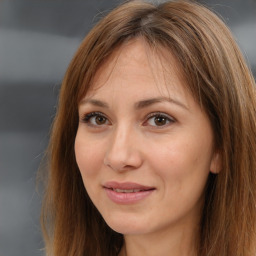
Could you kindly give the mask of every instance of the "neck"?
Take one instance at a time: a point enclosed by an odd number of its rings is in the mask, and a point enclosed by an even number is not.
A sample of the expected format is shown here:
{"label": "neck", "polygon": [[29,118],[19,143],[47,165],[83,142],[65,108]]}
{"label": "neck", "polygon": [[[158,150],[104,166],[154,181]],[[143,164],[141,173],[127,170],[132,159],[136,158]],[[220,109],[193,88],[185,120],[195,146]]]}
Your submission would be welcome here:
{"label": "neck", "polygon": [[196,256],[196,239],[198,232],[198,228],[192,230],[185,227],[182,229],[172,230],[172,232],[165,230],[152,234],[132,235],[125,235],[124,238],[125,243],[119,255],[120,256],[144,255],[151,256],[159,255],[160,256]]}

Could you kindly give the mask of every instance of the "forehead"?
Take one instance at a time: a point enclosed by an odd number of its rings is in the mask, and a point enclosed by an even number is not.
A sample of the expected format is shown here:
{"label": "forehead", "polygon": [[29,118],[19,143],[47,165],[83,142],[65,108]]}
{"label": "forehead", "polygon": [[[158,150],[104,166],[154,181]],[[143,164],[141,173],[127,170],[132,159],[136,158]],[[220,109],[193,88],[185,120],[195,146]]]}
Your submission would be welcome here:
{"label": "forehead", "polygon": [[113,93],[118,89],[124,89],[125,86],[127,90],[133,90],[135,95],[141,91],[146,95],[148,93],[157,93],[166,95],[167,94],[186,94],[185,81],[181,67],[170,51],[162,47],[152,48],[143,38],[137,38],[127,42],[115,50],[111,55],[98,69],[95,74],[85,98],[94,96],[95,95],[107,95]]}

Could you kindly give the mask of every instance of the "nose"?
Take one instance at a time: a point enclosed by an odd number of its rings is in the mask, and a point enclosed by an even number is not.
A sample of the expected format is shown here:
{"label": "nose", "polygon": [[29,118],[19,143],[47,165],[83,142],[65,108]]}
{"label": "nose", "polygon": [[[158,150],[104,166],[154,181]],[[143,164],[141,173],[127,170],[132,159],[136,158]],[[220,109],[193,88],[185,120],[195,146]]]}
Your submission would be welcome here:
{"label": "nose", "polygon": [[139,135],[133,129],[126,127],[118,127],[110,136],[107,150],[106,151],[104,159],[104,164],[109,167],[115,171],[119,171],[134,170],[140,167],[143,161],[142,157],[142,153],[139,146],[138,139]]}

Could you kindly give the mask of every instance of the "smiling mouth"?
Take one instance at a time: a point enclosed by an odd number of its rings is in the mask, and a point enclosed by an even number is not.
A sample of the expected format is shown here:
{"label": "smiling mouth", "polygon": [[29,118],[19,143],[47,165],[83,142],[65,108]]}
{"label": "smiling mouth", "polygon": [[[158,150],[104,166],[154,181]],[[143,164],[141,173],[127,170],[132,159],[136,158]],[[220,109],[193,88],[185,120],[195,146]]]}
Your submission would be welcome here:
{"label": "smiling mouth", "polygon": [[147,191],[154,190],[154,188],[145,190],[141,189],[124,189],[112,188],[108,188],[111,189],[116,192],[119,193],[133,193]]}
{"label": "smiling mouth", "polygon": [[137,183],[129,182],[120,183],[118,182],[112,181],[104,184],[103,187],[106,189],[112,190],[118,193],[134,193],[148,191],[153,190],[156,188],[143,185]]}
{"label": "smiling mouth", "polygon": [[151,187],[142,185],[140,184],[129,182],[121,183],[111,181],[113,182],[109,182],[105,183],[103,187],[106,193],[106,194],[110,200],[117,204],[127,205],[128,204],[135,204],[149,197],[156,189],[155,187]]}

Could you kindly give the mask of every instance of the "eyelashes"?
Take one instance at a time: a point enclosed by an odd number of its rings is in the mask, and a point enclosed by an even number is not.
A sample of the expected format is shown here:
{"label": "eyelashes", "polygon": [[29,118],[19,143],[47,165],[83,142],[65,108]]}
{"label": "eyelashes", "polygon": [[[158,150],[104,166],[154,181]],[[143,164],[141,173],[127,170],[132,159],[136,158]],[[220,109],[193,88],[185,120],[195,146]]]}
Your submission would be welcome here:
{"label": "eyelashes", "polygon": [[175,122],[174,118],[173,118],[166,114],[161,112],[153,112],[155,113],[151,113],[147,116],[146,121],[145,123],[150,125],[151,126],[155,126],[160,127],[165,126],[171,123],[173,123]]}
{"label": "eyelashes", "polygon": [[[162,112],[154,112],[149,114],[145,117],[145,121],[143,121],[142,126],[148,126],[152,127],[161,128],[165,127],[177,121],[174,118],[167,114]],[[111,125],[111,123],[107,116],[105,115],[101,112],[91,112],[89,113],[84,115],[83,119],[82,117],[82,122],[86,123],[87,125],[92,127],[99,128],[104,126]]]}
{"label": "eyelashes", "polygon": [[89,124],[95,126],[99,126],[109,124],[109,120],[108,119],[103,113],[99,112],[91,112],[87,114],[83,117],[82,121],[87,124]]}

